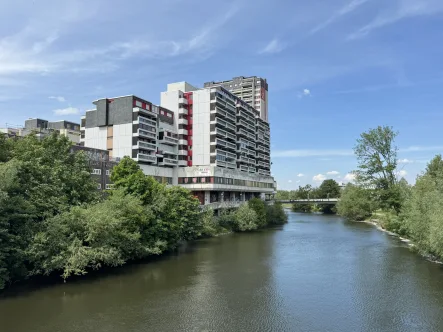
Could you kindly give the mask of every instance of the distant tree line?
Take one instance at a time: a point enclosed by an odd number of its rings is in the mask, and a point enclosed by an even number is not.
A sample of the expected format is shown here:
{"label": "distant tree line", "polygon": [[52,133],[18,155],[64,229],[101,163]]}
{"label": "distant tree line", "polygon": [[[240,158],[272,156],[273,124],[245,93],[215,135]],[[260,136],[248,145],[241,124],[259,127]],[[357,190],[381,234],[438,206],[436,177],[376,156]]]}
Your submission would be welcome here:
{"label": "distant tree line", "polygon": [[186,189],[176,186],[166,186],[145,175],[135,161],[126,156],[113,170],[111,178],[116,188],[102,196],[96,189],[96,183],[91,177],[86,155],[82,152],[70,153],[71,144],[68,138],[54,134],[39,141],[33,134],[19,140],[9,139],[0,134],[0,289],[12,283],[37,275],[59,274],[65,279],[75,275],[82,275],[105,266],[119,266],[131,261],[173,250],[182,242],[232,231],[251,231],[273,224],[282,224],[288,220],[281,204],[267,205],[259,199],[254,199],[234,211],[226,211],[216,218],[212,210],[201,211],[199,201]]}
{"label": "distant tree line", "polygon": [[[315,199],[339,198],[341,194],[341,189],[338,183],[332,179],[328,179],[323,181],[321,185],[317,188],[310,186],[312,185],[299,186],[299,189],[288,191],[282,190],[278,190],[275,199],[280,200],[292,200]],[[297,212],[302,212],[306,213],[313,212],[321,212],[327,214],[335,214],[336,212],[335,204],[318,205],[309,203],[294,203],[292,206],[292,211]]]}

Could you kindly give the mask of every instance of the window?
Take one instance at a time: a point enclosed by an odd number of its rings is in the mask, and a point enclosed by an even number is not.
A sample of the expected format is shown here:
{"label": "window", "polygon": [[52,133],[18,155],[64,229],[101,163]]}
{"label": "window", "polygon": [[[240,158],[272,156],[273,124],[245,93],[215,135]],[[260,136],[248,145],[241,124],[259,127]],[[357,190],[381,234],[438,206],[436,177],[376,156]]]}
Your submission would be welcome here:
{"label": "window", "polygon": [[113,170],[106,170],[106,175],[109,176],[111,175],[112,171]]}
{"label": "window", "polygon": [[97,175],[101,175],[101,169],[93,169],[92,173],[91,174]]}
{"label": "window", "polygon": [[105,188],[107,189],[105,190],[112,190],[114,186],[113,184],[106,184]]}
{"label": "window", "polygon": [[101,184],[97,184],[97,190],[101,190]]}

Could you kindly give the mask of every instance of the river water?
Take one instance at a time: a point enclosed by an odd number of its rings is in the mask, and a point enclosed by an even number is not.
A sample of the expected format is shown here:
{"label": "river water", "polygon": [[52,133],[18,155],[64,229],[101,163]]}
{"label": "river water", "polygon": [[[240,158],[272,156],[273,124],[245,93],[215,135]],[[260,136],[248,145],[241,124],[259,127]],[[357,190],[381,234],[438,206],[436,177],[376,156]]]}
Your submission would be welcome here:
{"label": "river water", "polygon": [[57,332],[170,331],[381,331],[443,331],[443,271],[440,265],[434,264],[411,252],[401,241],[366,224],[345,222],[340,217],[289,213],[289,223],[283,227],[249,234],[235,234],[196,242],[182,249],[180,253],[163,257],[150,262],[115,269],[111,273],[13,294],[0,299],[0,332]]}

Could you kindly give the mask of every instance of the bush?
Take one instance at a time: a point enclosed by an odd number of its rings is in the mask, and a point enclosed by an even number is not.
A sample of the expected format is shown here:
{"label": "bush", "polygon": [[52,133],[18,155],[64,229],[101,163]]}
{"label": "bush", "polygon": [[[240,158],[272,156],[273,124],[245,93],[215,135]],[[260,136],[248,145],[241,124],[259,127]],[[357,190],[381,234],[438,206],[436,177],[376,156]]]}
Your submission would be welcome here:
{"label": "bush", "polygon": [[267,223],[270,225],[280,225],[286,223],[288,218],[285,212],[282,204],[278,202],[276,202],[272,205],[268,204],[267,206],[266,204],[266,215]]}
{"label": "bush", "polygon": [[257,218],[256,223],[259,228],[265,227],[267,225],[266,210],[264,201],[258,198],[254,198],[248,201],[248,206],[256,212]]}
{"label": "bush", "polygon": [[293,212],[298,212],[307,213],[312,212],[313,208],[313,205],[311,204],[304,204],[294,203],[291,208]]}
{"label": "bush", "polygon": [[342,216],[350,220],[355,221],[360,221],[364,220],[368,218],[372,215],[373,209],[373,204],[371,200],[369,191],[361,187],[349,184],[344,190],[341,196],[340,200],[337,204],[337,212]]}
{"label": "bush", "polygon": [[233,229],[236,231],[242,231],[240,232],[254,230],[258,228],[258,226],[256,222],[257,220],[257,215],[255,211],[246,204],[244,204],[239,207],[235,213],[235,224]]}

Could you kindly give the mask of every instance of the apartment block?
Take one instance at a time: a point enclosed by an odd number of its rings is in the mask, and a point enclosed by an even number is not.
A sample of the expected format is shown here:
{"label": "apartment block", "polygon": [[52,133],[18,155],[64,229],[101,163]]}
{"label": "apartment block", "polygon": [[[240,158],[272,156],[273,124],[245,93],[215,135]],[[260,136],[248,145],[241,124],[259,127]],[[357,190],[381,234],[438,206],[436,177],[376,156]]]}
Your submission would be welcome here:
{"label": "apartment block", "polygon": [[18,137],[27,135],[33,133],[40,139],[50,135],[54,132],[57,132],[69,138],[69,140],[76,144],[80,143],[80,124],[68,121],[63,120],[59,121],[50,121],[38,118],[32,118],[25,121],[25,127],[13,126],[7,125],[7,127],[0,130],[0,132],[4,132],[10,136],[14,136]]}
{"label": "apartment block", "polygon": [[269,198],[275,192],[275,183],[270,173],[270,135],[268,123],[260,118],[260,112],[222,87],[216,87],[199,89],[186,82],[168,84],[167,91],[161,93],[161,107],[133,95],[113,98],[104,98],[93,102],[96,107],[85,114],[81,120],[81,144],[88,148],[103,149],[109,152],[109,156],[118,159],[128,155],[137,161],[145,174],[153,176],[160,182],[182,186],[190,190],[200,201],[202,205],[210,205],[215,209],[231,206],[237,206],[254,197]]}
{"label": "apartment block", "polygon": [[175,124],[173,112],[136,96],[131,96],[99,99],[93,102],[95,109],[87,111],[81,120],[81,144],[86,147],[107,150],[110,156],[117,159],[128,155],[140,163],[140,166],[146,174],[154,176],[164,183],[177,184],[178,148],[178,135]]}
{"label": "apartment block", "polygon": [[258,111],[222,87],[217,87],[198,89],[187,83],[183,82],[168,85],[167,91],[161,93],[161,105],[167,107],[178,114],[179,127],[179,156],[181,165],[194,166],[215,166],[255,174],[270,176],[270,130],[269,125],[266,121],[262,120]]}
{"label": "apartment block", "polygon": [[246,77],[240,76],[230,80],[215,82],[208,82],[204,84],[205,88],[220,86],[224,88],[232,93],[260,112],[261,119],[267,122],[269,121],[268,116],[268,84],[266,79],[255,76]]}

